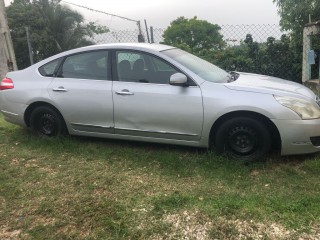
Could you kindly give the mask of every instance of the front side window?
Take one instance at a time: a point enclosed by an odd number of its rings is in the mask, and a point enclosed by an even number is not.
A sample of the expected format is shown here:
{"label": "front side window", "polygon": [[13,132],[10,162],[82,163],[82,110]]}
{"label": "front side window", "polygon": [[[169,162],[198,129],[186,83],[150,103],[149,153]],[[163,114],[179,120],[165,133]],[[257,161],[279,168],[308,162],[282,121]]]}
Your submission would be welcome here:
{"label": "front side window", "polygon": [[87,52],[69,56],[65,60],[60,70],[58,77],[65,78],[90,79],[97,80],[105,80],[110,79],[110,72],[108,66],[108,51],[95,51],[93,52]]}
{"label": "front side window", "polygon": [[178,72],[176,69],[163,60],[154,56],[147,54],[138,52],[126,51],[117,51],[116,54],[117,72],[117,76],[119,81],[133,82],[147,83],[164,84],[169,84],[170,76],[173,74]]}

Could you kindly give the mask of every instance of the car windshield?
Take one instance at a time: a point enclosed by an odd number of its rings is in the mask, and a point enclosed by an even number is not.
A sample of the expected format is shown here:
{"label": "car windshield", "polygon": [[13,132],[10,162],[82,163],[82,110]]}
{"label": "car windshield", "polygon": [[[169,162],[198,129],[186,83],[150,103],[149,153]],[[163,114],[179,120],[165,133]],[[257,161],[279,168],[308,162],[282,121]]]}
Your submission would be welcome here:
{"label": "car windshield", "polygon": [[225,83],[229,81],[230,80],[230,76],[227,72],[216,66],[202,59],[184,51],[179,49],[169,49],[171,50],[166,50],[161,53],[163,53],[181,64],[196,74],[200,77],[207,81],[219,83]]}

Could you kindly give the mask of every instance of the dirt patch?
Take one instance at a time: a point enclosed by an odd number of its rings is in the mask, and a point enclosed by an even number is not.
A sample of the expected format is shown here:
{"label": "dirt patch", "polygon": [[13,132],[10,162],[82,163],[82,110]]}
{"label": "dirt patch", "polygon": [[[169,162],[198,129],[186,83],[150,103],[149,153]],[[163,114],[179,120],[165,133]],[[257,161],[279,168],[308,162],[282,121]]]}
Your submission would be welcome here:
{"label": "dirt patch", "polygon": [[193,239],[197,240],[226,239],[232,240],[243,239],[260,239],[283,240],[296,239],[303,240],[307,239],[312,240],[320,239],[320,230],[319,226],[315,226],[307,233],[302,231],[290,230],[280,224],[274,223],[265,223],[250,221],[245,221],[237,219],[235,220],[228,220],[220,217],[214,220],[204,216],[197,211],[193,212],[185,211],[181,213],[163,215],[162,223],[171,225],[167,232],[162,235],[155,235],[150,238],[155,240],[166,239],[182,239],[186,240]]}
{"label": "dirt patch", "polygon": [[0,239],[13,240],[21,239],[20,238],[21,230],[10,230],[8,226],[1,226],[0,229]]}

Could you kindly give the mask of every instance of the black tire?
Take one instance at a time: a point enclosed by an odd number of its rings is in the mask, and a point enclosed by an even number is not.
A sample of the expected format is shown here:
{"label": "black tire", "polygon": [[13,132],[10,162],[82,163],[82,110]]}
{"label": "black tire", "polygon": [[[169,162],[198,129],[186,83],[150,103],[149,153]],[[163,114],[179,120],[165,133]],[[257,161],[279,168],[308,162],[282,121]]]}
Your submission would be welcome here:
{"label": "black tire", "polygon": [[52,108],[47,106],[42,106],[35,108],[32,112],[30,118],[30,125],[33,130],[40,135],[44,136],[53,137],[58,136],[65,135],[67,132],[64,120],[62,118],[58,112]]}
{"label": "black tire", "polygon": [[214,143],[216,148],[218,152],[222,153],[226,153],[231,158],[243,161],[248,162],[259,160],[263,158],[270,149],[271,145],[271,137],[265,125],[259,121],[255,119],[247,117],[237,117],[228,120],[220,125],[214,137]]}

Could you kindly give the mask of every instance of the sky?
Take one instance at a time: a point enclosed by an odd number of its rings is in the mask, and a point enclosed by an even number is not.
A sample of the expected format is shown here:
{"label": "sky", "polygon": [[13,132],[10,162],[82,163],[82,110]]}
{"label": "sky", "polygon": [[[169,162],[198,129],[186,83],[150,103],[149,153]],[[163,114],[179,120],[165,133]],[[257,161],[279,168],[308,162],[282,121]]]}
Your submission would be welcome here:
{"label": "sky", "polygon": [[[169,26],[172,21],[181,16],[191,18],[195,16],[199,19],[208,21],[215,24],[224,25],[228,24],[232,25],[243,24],[278,24],[280,19],[277,13],[277,8],[272,0],[158,0],[158,1],[144,0],[65,0],[68,2],[113,14],[118,15],[143,22],[146,19],[148,26],[153,26],[155,28],[165,28]],[[82,13],[87,21],[94,21],[106,26],[112,30],[117,30],[135,29],[137,25],[133,22],[127,21],[99,13],[73,6],[62,1],[62,3]],[[10,4],[11,0],[5,0],[6,5]]]}

